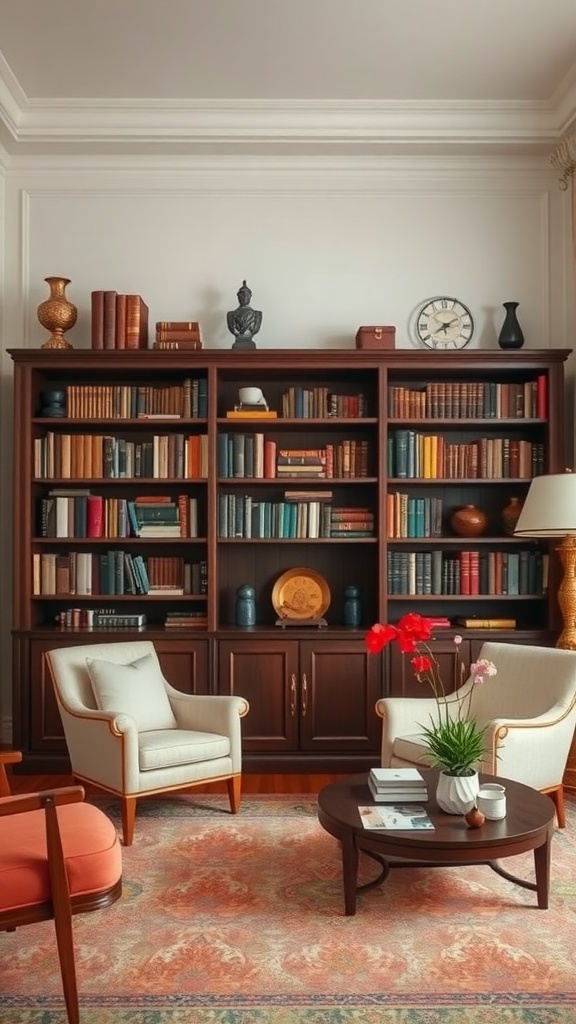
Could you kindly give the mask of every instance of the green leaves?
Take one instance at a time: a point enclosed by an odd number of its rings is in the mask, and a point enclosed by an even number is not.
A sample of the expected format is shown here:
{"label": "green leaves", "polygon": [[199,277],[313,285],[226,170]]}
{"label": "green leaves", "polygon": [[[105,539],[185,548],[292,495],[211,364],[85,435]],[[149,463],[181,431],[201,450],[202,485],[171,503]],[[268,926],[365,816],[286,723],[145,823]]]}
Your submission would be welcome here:
{"label": "green leaves", "polygon": [[476,768],[477,764],[482,758],[484,747],[484,739],[487,727],[478,728],[475,719],[456,719],[429,726],[421,726],[422,732],[426,740],[435,766],[445,770],[454,775],[466,775]]}

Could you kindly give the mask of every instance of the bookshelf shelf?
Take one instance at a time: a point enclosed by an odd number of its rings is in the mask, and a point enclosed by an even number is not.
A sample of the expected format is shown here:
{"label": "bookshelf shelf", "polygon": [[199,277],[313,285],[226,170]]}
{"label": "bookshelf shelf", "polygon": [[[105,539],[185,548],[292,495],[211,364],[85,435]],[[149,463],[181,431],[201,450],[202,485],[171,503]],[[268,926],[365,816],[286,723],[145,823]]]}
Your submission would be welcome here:
{"label": "bookshelf shelf", "polygon": [[[559,566],[544,542],[525,542],[502,533],[499,514],[512,496],[525,496],[533,471],[557,472],[564,469],[564,366],[569,350],[431,352],[412,350],[160,350],[11,350],[14,367],[14,669],[14,739],[32,770],[65,769],[66,751],[58,714],[44,671],[43,655],[51,646],[143,637],[153,639],[170,682],[187,692],[239,693],[253,706],[243,726],[246,770],[361,771],[378,762],[381,727],[373,708],[380,694],[406,692],[410,680],[391,652],[374,659],[365,650],[364,630],[375,621],[392,622],[414,608],[452,622],[432,641],[448,679],[455,630],[463,634],[463,658],[476,656],[484,639],[494,635],[513,641],[552,643],[558,619],[554,599]],[[101,500],[110,512],[143,496],[193,508],[198,522],[175,535],[136,536],[123,519],[125,535],[82,534],[81,513],[66,536],[42,535],[48,500],[58,490]],[[271,597],[276,579],[295,566],[314,571],[325,580],[331,596],[325,627],[278,629]],[[490,526],[480,538],[455,537],[448,524],[453,509],[472,503],[486,511]],[[104,607],[124,617],[146,614],[143,628],[83,628],[73,623]],[[260,388],[274,417],[227,417],[245,386]],[[424,503],[424,527],[419,519],[418,537],[387,535],[404,502]],[[170,582],[185,593],[150,593],[134,569],[136,558],[157,572],[162,559]],[[499,576],[495,592],[466,594],[471,555]],[[255,589],[256,625],[247,630],[236,625],[237,590],[247,583]],[[358,586],[363,614],[360,629],[345,626],[345,590]],[[58,389],[67,393],[66,416],[42,416],[43,392]],[[513,629],[462,628],[455,620],[476,608],[484,622],[515,621]],[[520,589],[520,557],[526,594],[505,592],[502,565]],[[412,463],[398,466],[397,436],[404,435]],[[439,517],[434,537],[424,535],[433,501]],[[453,445],[450,464],[430,460]],[[389,573],[407,572],[401,592]],[[427,592],[431,562],[435,566],[434,593]],[[85,586],[88,572],[93,593],[73,593]],[[422,504],[412,504],[412,514],[421,516]],[[522,472],[514,461],[523,448]]]}

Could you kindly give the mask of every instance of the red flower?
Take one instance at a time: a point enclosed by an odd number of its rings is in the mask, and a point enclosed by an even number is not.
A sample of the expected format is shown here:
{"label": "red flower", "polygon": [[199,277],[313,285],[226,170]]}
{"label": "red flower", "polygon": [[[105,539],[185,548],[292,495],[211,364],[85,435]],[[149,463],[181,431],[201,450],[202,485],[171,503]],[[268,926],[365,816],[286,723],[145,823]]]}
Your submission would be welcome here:
{"label": "red flower", "polygon": [[411,663],[417,676],[424,673],[432,671],[432,662],[429,656],[423,655],[418,655],[411,660]]}
{"label": "red flower", "polygon": [[365,643],[370,653],[379,653],[393,640],[397,638],[398,634],[398,630],[393,625],[384,625],[377,623],[365,634]]}

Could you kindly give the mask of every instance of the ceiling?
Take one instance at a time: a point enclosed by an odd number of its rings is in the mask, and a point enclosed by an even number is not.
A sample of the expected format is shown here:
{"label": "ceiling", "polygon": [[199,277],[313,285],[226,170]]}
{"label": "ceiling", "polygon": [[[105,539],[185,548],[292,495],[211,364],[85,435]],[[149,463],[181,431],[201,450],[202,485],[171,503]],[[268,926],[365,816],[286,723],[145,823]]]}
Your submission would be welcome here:
{"label": "ceiling", "polygon": [[75,151],[217,152],[392,151],[457,148],[547,151],[576,115],[576,1],[568,0],[241,0],[0,0],[0,140],[8,154]]}

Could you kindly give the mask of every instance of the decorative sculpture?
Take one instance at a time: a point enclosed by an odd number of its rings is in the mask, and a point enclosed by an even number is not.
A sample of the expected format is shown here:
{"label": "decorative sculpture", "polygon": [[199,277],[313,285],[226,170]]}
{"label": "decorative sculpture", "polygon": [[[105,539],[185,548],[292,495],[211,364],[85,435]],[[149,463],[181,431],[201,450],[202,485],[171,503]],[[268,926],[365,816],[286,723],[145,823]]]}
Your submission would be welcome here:
{"label": "decorative sculpture", "polygon": [[250,303],[252,292],[245,279],[237,293],[239,305],[236,309],[227,313],[227,323],[229,331],[234,335],[236,339],[231,349],[252,349],[256,347],[253,337],[259,331],[262,321],[262,312],[251,308]]}

